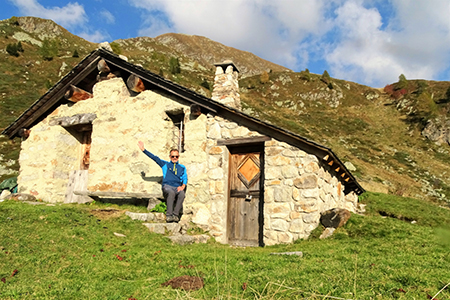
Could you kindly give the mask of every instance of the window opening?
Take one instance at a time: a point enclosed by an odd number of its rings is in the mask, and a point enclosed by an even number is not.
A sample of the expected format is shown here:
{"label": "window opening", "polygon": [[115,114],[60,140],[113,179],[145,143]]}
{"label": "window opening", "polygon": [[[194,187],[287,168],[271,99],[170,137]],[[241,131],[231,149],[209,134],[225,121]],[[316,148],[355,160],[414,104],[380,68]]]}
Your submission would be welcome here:
{"label": "window opening", "polygon": [[185,151],[184,150],[184,138],[185,116],[184,112],[166,112],[168,116],[171,120],[172,121],[174,126],[173,129],[173,136],[172,141],[174,145],[177,145],[177,148],[180,153]]}
{"label": "window opening", "polygon": [[78,141],[80,143],[79,152],[79,164],[80,162],[79,169],[82,170],[89,170],[90,160],[91,139],[92,131],[92,124],[81,124],[79,125],[71,126],[66,128]]}

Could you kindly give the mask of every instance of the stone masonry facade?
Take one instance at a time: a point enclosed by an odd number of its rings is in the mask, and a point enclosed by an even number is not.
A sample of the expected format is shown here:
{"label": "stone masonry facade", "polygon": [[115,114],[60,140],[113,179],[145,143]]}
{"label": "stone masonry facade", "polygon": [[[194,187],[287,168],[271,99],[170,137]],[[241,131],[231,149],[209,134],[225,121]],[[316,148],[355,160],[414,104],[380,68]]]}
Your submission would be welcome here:
{"label": "stone masonry facade", "polygon": [[[137,146],[137,141],[142,140],[148,150],[166,160],[170,149],[175,147],[173,139],[175,126],[169,117],[169,113],[184,113],[184,148],[179,161],[186,166],[189,178],[184,208],[184,216],[211,234],[219,243],[227,243],[227,216],[229,152],[227,146],[218,146],[218,140],[262,136],[257,132],[213,114],[190,116],[190,105],[165,94],[145,91],[136,96],[131,96],[122,78],[115,78],[95,84],[92,98],[74,104],[62,105],[45,119],[32,128],[29,138],[23,142],[20,160],[19,192],[29,193],[47,202],[64,202],[70,171],[79,169],[82,145],[76,133],[69,127],[63,127],[54,120],[86,114],[93,114],[89,169],[87,190],[92,191],[133,192],[161,194],[162,172],[158,165],[140,151]],[[300,238],[306,238],[319,223],[320,213],[332,208],[345,208],[354,212],[357,204],[357,196],[352,192],[344,196],[343,185],[324,168],[318,158],[281,141],[272,139],[265,142],[264,189],[264,245],[288,243]]]}

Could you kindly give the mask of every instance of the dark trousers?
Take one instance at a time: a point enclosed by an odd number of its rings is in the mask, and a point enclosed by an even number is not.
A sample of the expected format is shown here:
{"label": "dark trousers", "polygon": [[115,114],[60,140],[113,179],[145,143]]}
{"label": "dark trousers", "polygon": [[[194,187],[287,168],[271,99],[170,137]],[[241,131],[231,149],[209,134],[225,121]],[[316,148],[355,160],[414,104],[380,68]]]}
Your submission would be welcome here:
{"label": "dark trousers", "polygon": [[185,196],[185,191],[183,190],[179,191],[178,193],[177,188],[169,185],[164,185],[162,188],[163,194],[166,200],[167,210],[166,215],[169,216],[180,216],[180,213],[182,209]]}

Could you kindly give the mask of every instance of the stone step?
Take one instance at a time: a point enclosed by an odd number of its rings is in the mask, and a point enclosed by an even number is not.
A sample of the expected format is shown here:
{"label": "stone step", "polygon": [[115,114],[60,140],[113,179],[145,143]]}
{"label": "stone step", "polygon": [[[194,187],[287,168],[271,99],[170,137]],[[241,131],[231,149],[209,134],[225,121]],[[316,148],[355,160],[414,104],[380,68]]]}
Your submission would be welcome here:
{"label": "stone step", "polygon": [[124,213],[133,220],[137,220],[147,222],[142,224],[150,230],[148,231],[159,234],[168,234],[167,238],[169,238],[173,243],[181,245],[186,245],[196,243],[206,243],[211,237],[205,234],[197,235],[187,235],[187,230],[189,226],[189,222],[183,219],[178,223],[165,223],[165,215],[162,213],[137,213],[128,211]]}
{"label": "stone step", "polygon": [[142,224],[148,228],[150,232],[152,232],[160,234],[164,234],[168,233],[173,235],[176,234],[181,234],[182,226],[178,223],[144,223]]}
{"label": "stone step", "polygon": [[163,213],[138,213],[127,211],[124,213],[132,219],[146,222],[165,222],[165,214]]}

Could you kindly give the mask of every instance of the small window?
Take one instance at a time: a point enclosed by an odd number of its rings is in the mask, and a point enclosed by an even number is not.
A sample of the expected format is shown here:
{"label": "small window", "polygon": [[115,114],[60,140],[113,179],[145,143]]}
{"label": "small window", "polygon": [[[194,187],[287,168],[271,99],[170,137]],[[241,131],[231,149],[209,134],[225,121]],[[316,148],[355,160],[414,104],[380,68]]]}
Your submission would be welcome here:
{"label": "small window", "polygon": [[172,141],[174,146],[176,145],[176,147],[180,153],[184,152],[184,132],[185,120],[185,116],[184,112],[176,111],[178,112],[166,112],[168,116],[171,120],[172,121],[174,126],[173,129]]}
{"label": "small window", "polygon": [[77,139],[80,144],[79,151],[79,170],[89,170],[90,160],[91,139],[92,131],[92,124],[88,124],[81,124],[73,126],[67,127],[64,128],[70,133]]}

